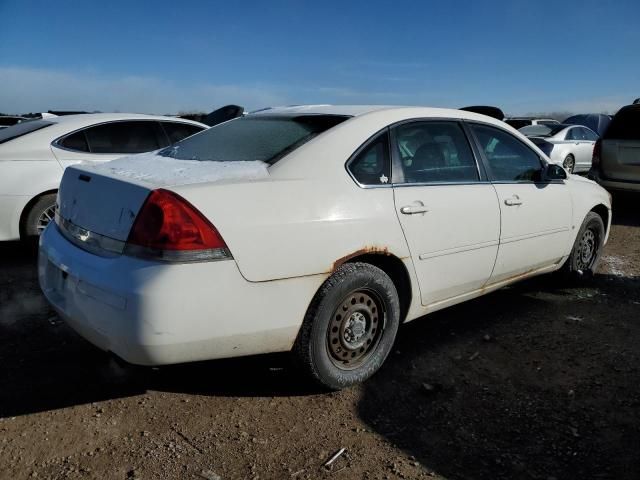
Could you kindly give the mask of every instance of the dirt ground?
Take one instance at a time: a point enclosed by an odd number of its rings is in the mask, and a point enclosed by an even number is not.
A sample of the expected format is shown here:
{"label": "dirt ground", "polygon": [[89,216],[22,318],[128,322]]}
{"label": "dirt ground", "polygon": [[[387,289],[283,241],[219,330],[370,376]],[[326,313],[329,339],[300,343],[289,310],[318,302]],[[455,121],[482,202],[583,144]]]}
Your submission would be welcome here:
{"label": "dirt ground", "polygon": [[[284,355],[211,362],[153,370],[123,367],[78,337],[52,314],[38,289],[34,254],[17,244],[0,244],[0,479],[43,478],[147,479],[158,478],[363,479],[430,478],[467,479],[640,479],[640,197],[615,198],[614,224],[599,275],[584,285],[564,285],[546,275],[410,323],[402,328],[394,351],[381,371],[365,385],[332,394],[311,390],[296,377]],[[347,450],[327,469],[321,465],[342,447]]]}

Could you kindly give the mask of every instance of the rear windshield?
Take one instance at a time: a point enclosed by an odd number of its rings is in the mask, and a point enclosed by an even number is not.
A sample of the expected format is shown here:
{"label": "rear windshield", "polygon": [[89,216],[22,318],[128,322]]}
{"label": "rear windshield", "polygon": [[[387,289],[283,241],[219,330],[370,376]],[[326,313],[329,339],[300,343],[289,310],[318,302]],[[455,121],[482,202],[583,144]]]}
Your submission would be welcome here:
{"label": "rear windshield", "polygon": [[545,137],[553,136],[563,129],[568,127],[567,125],[557,124],[538,124],[536,125],[532,125],[521,128],[519,131],[526,136]]}
{"label": "rear windshield", "polygon": [[634,140],[640,140],[640,105],[636,106],[624,107],[616,114],[608,127],[604,136],[605,139]]}
{"label": "rear windshield", "polygon": [[0,130],[0,144],[5,143],[9,141],[54,124],[52,122],[41,120],[34,120],[20,123]]}
{"label": "rear windshield", "polygon": [[218,125],[179,142],[172,146],[160,151],[159,155],[186,160],[215,161],[262,161],[272,164],[319,134],[346,120],[348,116],[330,115],[274,116],[257,115],[240,118]]}

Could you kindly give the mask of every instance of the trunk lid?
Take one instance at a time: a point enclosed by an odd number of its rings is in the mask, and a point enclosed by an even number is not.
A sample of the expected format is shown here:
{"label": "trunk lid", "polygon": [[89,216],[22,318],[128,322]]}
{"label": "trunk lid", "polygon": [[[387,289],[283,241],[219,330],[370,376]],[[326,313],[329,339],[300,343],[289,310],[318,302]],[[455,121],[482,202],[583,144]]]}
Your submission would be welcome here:
{"label": "trunk lid", "polygon": [[602,142],[601,161],[601,169],[604,176],[613,180],[634,181],[640,181],[640,141],[604,139]]}
{"label": "trunk lid", "polygon": [[58,195],[58,214],[62,219],[70,222],[76,226],[88,231],[121,241],[126,241],[136,216],[150,192],[152,188],[141,183],[135,183],[95,172],[90,167],[72,166],[66,169],[63,176]]}
{"label": "trunk lid", "polygon": [[137,215],[146,199],[152,190],[183,185],[204,183],[208,185],[214,183],[242,183],[256,180],[269,176],[266,163],[257,161],[234,161],[230,162],[181,160],[150,154],[143,154],[126,157],[96,165],[87,164],[71,166],[65,170],[58,195],[59,215],[65,220],[82,229],[120,241],[126,241]]}

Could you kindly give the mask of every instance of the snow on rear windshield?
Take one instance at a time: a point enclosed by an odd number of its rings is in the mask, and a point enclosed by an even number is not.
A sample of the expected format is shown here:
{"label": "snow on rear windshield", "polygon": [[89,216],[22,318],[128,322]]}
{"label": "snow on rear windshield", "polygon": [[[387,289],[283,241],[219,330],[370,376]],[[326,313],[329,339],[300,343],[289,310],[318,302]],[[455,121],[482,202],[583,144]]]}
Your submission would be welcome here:
{"label": "snow on rear windshield", "polygon": [[160,151],[158,155],[184,160],[229,162],[236,161],[260,161],[272,164],[311,139],[321,133],[346,120],[347,116],[330,115],[276,116],[256,115],[236,119],[213,127]]}
{"label": "snow on rear windshield", "polygon": [[187,160],[179,160],[150,153],[144,153],[120,158],[112,161],[88,166],[92,170],[99,173],[103,172],[128,179],[142,181],[160,186],[167,186],[230,180],[256,180],[268,177],[268,164],[260,161],[232,162],[216,163]]}
{"label": "snow on rear windshield", "polygon": [[25,121],[0,130],[0,144],[4,143],[27,134],[49,126],[54,123],[42,120],[32,120],[30,121]]}

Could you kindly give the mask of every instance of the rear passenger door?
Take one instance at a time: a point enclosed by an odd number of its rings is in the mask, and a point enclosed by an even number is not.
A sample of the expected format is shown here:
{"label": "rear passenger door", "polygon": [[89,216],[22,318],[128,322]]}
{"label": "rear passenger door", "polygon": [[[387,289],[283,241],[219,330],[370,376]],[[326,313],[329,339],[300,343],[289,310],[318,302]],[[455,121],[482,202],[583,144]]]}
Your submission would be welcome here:
{"label": "rear passenger door", "polygon": [[104,123],[84,128],[56,140],[52,145],[52,150],[61,163],[63,167],[84,161],[101,162],[112,160],[130,154],[144,153],[168,146],[169,142],[167,136],[158,121],[137,120],[135,121],[120,121]]}
{"label": "rear passenger door", "polygon": [[479,149],[484,158],[485,167],[498,195],[501,217],[500,247],[490,282],[493,283],[559,262],[571,250],[571,237],[572,205],[570,193],[564,181],[541,181],[544,164],[538,154],[521,140],[507,131],[491,125],[475,123],[468,123],[473,132]]}
{"label": "rear passenger door", "polygon": [[594,145],[597,138],[593,132],[583,127],[576,127],[574,130],[574,137],[577,143],[576,169],[580,171],[585,171],[590,169],[592,161],[593,151]]}
{"label": "rear passenger door", "polygon": [[396,211],[405,235],[418,278],[422,305],[433,305],[481,288],[489,278],[495,262],[499,242],[500,212],[496,192],[479,167],[462,123],[455,121],[425,120],[404,123],[392,129],[391,151],[394,164],[394,198]]}

